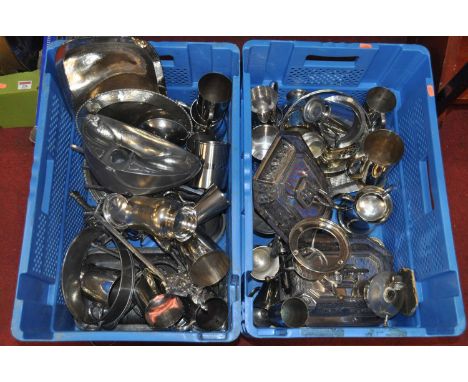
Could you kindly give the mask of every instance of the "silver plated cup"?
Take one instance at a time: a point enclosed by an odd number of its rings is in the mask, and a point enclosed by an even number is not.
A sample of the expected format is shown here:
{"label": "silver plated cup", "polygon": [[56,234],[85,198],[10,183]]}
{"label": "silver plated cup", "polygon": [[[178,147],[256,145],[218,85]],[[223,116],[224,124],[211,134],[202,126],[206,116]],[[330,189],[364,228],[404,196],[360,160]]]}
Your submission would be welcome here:
{"label": "silver plated cup", "polygon": [[202,139],[193,141],[191,148],[192,152],[200,158],[202,162],[202,169],[191,181],[190,185],[197,188],[207,189],[214,185],[216,185],[219,189],[224,190],[226,187],[228,171],[229,157],[229,143],[219,141]]}
{"label": "silver plated cup", "polygon": [[221,120],[224,116],[231,100],[232,92],[232,81],[221,73],[208,73],[201,78],[198,83],[198,96],[195,106],[197,111],[197,115],[201,118],[198,122],[203,124],[210,123]]}
{"label": "silver plated cup", "polygon": [[255,159],[259,160],[263,160],[267,153],[271,145],[275,139],[279,131],[279,130],[276,126],[269,124],[263,124],[257,126],[253,128],[252,133],[252,155]]}
{"label": "silver plated cup", "polygon": [[278,94],[277,87],[276,83],[273,83],[269,86],[262,86],[264,85],[257,86],[251,89],[251,109],[261,123],[268,123],[276,121],[276,114],[278,99]]}
{"label": "silver plated cup", "polygon": [[364,140],[362,151],[358,152],[348,163],[348,175],[352,178],[360,181],[367,185],[384,186],[389,172],[401,159],[404,153],[404,142],[398,134],[390,130],[384,129],[380,129],[370,133]]}
{"label": "silver plated cup", "polygon": [[370,130],[372,131],[377,129],[386,127],[386,114],[391,112],[395,108],[396,104],[396,97],[394,93],[390,90],[384,87],[374,87],[368,91],[365,102],[364,107],[367,113],[369,119],[370,125]]}

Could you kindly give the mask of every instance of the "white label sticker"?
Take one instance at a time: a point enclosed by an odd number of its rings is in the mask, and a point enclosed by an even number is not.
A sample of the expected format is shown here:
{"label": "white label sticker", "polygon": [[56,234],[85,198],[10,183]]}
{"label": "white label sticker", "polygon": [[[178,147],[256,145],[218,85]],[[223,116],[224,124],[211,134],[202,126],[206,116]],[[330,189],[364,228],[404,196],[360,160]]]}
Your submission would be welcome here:
{"label": "white label sticker", "polygon": [[18,81],[18,90],[28,90],[32,88],[32,81]]}

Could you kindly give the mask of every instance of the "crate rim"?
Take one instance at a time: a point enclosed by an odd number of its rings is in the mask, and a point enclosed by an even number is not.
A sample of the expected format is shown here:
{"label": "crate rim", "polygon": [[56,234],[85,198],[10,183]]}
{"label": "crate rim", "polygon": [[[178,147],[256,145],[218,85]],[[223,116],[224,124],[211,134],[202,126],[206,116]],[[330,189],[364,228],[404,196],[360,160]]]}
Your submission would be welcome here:
{"label": "crate rim", "polygon": [[[21,320],[23,309],[23,301],[17,298],[20,275],[28,271],[32,241],[34,217],[39,206],[35,207],[37,200],[37,187],[41,162],[42,153],[46,134],[45,129],[38,129],[36,136],[31,174],[22,241],[13,306],[13,312],[10,327],[12,336],[20,342],[52,342],[89,341],[97,342],[106,341],[129,342],[177,342],[198,344],[207,343],[229,343],[237,340],[241,332],[241,297],[240,284],[242,276],[242,249],[239,241],[233,240],[232,253],[239,252],[235,262],[231,260],[232,273],[238,275],[239,281],[236,291],[231,292],[234,299],[231,304],[231,328],[224,332],[205,332],[143,331],[139,332],[133,331],[74,331],[58,332],[52,331],[52,336],[48,338],[24,338],[24,333],[21,329]],[[240,124],[241,72],[241,52],[237,45],[227,42],[158,41],[148,41],[152,44],[167,47],[182,47],[190,45],[199,45],[210,46],[216,49],[230,50],[236,56],[231,64],[237,68],[232,76],[233,86],[233,94],[231,105],[233,119],[232,123]],[[44,36],[43,49],[41,60],[38,106],[36,113],[36,127],[45,124],[45,113],[40,113],[47,101],[51,90],[46,85],[52,75],[45,72],[48,51],[62,45],[67,40],[59,40]],[[240,221],[241,189],[241,182],[233,182],[233,187],[239,188],[237,193],[232,190],[231,202],[231,206],[239,204],[239,208],[235,209],[231,207],[232,219]],[[240,144],[231,146],[231,159],[239,157]],[[241,161],[232,161],[232,174],[241,172]],[[233,235],[241,236],[240,227],[233,227]],[[228,283],[228,288],[233,288],[232,283]],[[89,338],[90,335],[97,338]]]}
{"label": "crate rim", "polygon": [[388,43],[374,42],[370,41],[366,42],[326,42],[318,40],[302,40],[286,39],[282,40],[268,39],[253,39],[245,42],[242,47],[243,55],[244,57],[244,52],[253,47],[264,46],[268,46],[272,43],[293,43],[297,46],[311,48],[309,47],[319,46],[327,48],[342,48],[344,49],[349,48],[372,49],[381,46],[391,46],[400,47],[404,49],[418,51],[430,57],[430,51],[424,45],[418,44],[410,44]]}
{"label": "crate rim", "polygon": [[[436,110],[435,96],[428,93],[426,99],[428,103],[430,137],[434,145],[435,169],[435,177],[439,180],[437,184],[438,196],[441,208],[443,234],[446,241],[448,260],[450,271],[458,273],[457,283],[460,293],[455,299],[454,305],[457,313],[458,321],[453,328],[453,333],[447,334],[427,334],[426,328],[398,327],[388,329],[403,329],[405,334],[396,337],[427,337],[460,336],[466,329],[466,318],[463,300],[463,292],[461,286],[454,242],[445,178]],[[309,48],[318,47],[322,48],[339,49],[357,48],[364,49],[377,49],[382,46],[400,47],[402,50],[419,52],[427,57],[431,77],[426,77],[426,86],[434,86],[430,53],[425,46],[417,44],[405,44],[383,43],[326,42],[298,40],[253,39],[247,41],[242,47],[242,73],[243,77],[242,84],[242,111],[241,120],[243,134],[245,123],[249,124],[250,114],[245,111],[245,100],[250,101],[250,96],[245,90],[250,84],[250,74],[248,70],[250,48],[258,47],[269,47],[273,43],[285,43],[294,44],[294,47]],[[346,329],[347,333],[345,337],[365,337],[371,327],[365,329],[352,327],[336,328],[323,328],[319,327],[307,328],[287,328],[287,335],[259,335],[257,331],[262,330],[253,325],[253,320],[246,320],[246,290],[244,290],[242,306],[243,320],[242,324],[243,334],[255,338],[274,339],[329,337],[334,337],[332,329]],[[248,152],[243,152],[243,163],[248,165],[244,170],[244,188],[243,192],[244,230],[243,245],[245,254],[253,244],[253,232],[252,219],[246,216],[253,211],[253,206],[247,202],[252,196],[252,172],[251,167],[252,159]],[[245,282],[247,269],[245,264],[246,258],[243,258],[243,282]],[[301,331],[317,333],[317,335],[300,335]],[[250,298],[249,305],[254,302]],[[246,141],[244,137],[242,144]],[[363,47],[361,44],[368,45]]]}

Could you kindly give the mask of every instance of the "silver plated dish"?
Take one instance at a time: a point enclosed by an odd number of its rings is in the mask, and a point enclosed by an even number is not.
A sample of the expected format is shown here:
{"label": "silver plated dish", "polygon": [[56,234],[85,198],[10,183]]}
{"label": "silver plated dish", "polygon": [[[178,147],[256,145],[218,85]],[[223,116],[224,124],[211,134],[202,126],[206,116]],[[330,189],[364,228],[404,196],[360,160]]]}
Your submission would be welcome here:
{"label": "silver plated dish", "polygon": [[193,128],[190,116],[181,104],[163,95],[153,91],[127,88],[108,91],[98,94],[94,97],[86,101],[79,109],[76,115],[77,121],[82,118],[90,114],[100,114],[141,129],[179,145],[184,144],[187,139],[192,133]]}
{"label": "silver plated dish", "polygon": [[99,94],[110,90],[126,88],[145,89],[166,95],[166,87],[161,63],[158,55],[153,47],[146,41],[130,37],[86,37],[68,41],[58,48],[55,58],[56,72],[67,102],[75,113],[83,103]]}
{"label": "silver plated dish", "polygon": [[127,194],[141,195],[159,192],[184,184],[193,178],[201,170],[201,162],[196,156],[181,148],[161,138],[157,137],[142,130],[102,115],[89,115],[78,120],[80,130],[83,136],[85,157],[91,173],[102,186],[110,191]]}

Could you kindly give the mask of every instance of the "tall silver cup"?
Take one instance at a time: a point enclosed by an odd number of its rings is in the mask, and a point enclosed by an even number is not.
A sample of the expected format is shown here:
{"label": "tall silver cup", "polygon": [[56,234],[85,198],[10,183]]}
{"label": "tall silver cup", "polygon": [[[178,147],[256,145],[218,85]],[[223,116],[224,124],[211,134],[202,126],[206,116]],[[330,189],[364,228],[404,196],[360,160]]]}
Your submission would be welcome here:
{"label": "tall silver cup", "polygon": [[375,130],[381,128],[385,128],[386,122],[386,114],[390,112],[395,108],[396,104],[396,98],[394,93],[388,89],[384,87],[374,87],[368,91],[365,102],[364,107],[367,113],[369,119],[370,125],[370,131]]}
{"label": "tall silver cup", "polygon": [[273,82],[270,86],[262,86],[264,85],[257,86],[251,89],[251,109],[261,123],[276,122],[276,115],[278,99],[278,95],[277,84]]}
{"label": "tall silver cup", "polygon": [[211,219],[225,211],[230,205],[229,201],[224,193],[220,191],[216,185],[214,185],[208,189],[199,201],[195,204],[194,208],[196,212],[197,216],[197,221],[198,225],[204,224]]}
{"label": "tall silver cup", "polygon": [[229,144],[224,142],[211,140],[204,140],[200,139],[193,142],[191,148],[193,153],[197,155],[202,160],[203,164],[202,169],[195,178],[191,180],[191,185],[198,188],[207,189],[214,185],[223,190],[226,186],[228,171],[229,148]]}
{"label": "tall silver cup", "polygon": [[230,263],[229,259],[226,255],[217,245],[214,241],[201,232],[197,232],[196,235],[184,243],[179,243],[179,247],[180,253],[184,255],[188,263],[189,273],[191,279],[197,286],[204,287],[210,286],[217,283],[228,273]]}
{"label": "tall silver cup", "polygon": [[[308,124],[304,121],[303,116],[302,110],[306,102],[307,101],[302,101],[297,104],[294,109],[290,113],[288,120],[286,122],[286,128],[303,127],[308,127]],[[297,101],[308,93],[306,90],[300,89],[294,89],[289,92],[286,96],[286,104],[285,111],[293,105]]]}

